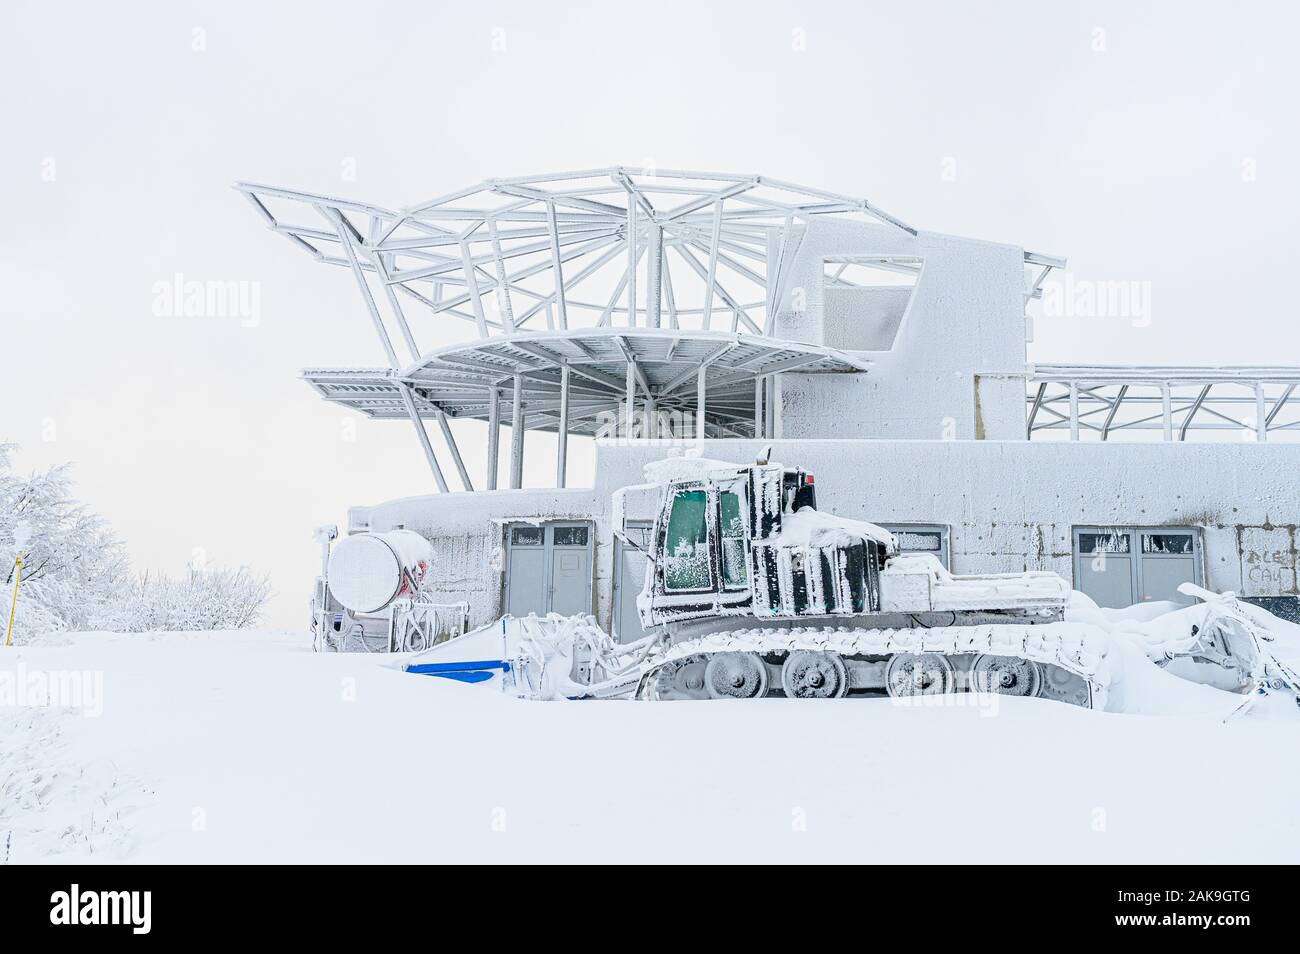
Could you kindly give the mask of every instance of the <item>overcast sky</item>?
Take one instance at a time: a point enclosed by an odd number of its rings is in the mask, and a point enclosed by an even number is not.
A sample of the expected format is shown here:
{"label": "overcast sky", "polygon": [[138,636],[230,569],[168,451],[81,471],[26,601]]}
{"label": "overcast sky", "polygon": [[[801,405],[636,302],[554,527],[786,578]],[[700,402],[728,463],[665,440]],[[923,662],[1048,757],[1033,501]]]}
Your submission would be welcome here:
{"label": "overcast sky", "polygon": [[[209,561],[269,571],[278,594],[269,622],[300,627],[317,557],[311,528],[345,519],[346,507],[431,490],[429,474],[407,423],[355,422],[296,380],[302,366],[381,365],[383,358],[347,272],[318,265],[267,230],[230,183],[244,179],[404,206],[489,177],[624,164],[759,173],[868,198],[914,225],[1068,256],[1075,278],[1150,282],[1150,321],[1039,319],[1031,359],[1062,362],[1300,363],[1300,333],[1293,296],[1300,98],[1294,4],[1094,3],[382,3],[8,3],[0,27],[0,209],[0,438],[19,442],[22,470],[73,460],[82,498],[119,528],[138,567],[179,571],[199,550]],[[257,320],[157,314],[155,284],[184,280],[247,282],[259,295]],[[529,483],[551,479],[553,459],[539,455]],[[480,441],[465,439],[467,457],[481,468]]]}

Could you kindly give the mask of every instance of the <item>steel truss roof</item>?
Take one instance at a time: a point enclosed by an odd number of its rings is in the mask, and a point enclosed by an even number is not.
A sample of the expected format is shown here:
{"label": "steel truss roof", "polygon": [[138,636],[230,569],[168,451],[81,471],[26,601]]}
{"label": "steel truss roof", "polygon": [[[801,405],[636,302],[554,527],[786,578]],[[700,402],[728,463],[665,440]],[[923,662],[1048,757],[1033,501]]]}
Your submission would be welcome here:
{"label": "steel truss roof", "polygon": [[472,323],[480,336],[615,325],[772,333],[781,266],[794,224],[825,216],[862,217],[916,234],[914,229],[865,200],[756,175],[613,167],[519,178],[492,179],[401,210],[252,183],[236,184],[271,228],[322,262],[352,268],[378,287],[409,345],[418,350],[404,309]]}
{"label": "steel truss roof", "polygon": [[1300,367],[1158,367],[1036,365],[1027,376],[1029,387],[1027,433],[1030,438],[1044,431],[1068,431],[1073,441],[1091,433],[1103,441],[1123,431],[1161,431],[1164,440],[1187,440],[1190,432],[1235,431],[1261,441],[1280,432],[1300,430]]}
{"label": "steel truss roof", "polygon": [[824,347],[726,332],[691,332],[643,329],[598,329],[497,337],[438,349],[396,373],[383,369],[310,369],[302,375],[324,398],[377,419],[396,419],[408,416],[401,386],[409,386],[420,415],[488,420],[494,412],[513,417],[514,381],[518,374],[524,424],[530,430],[558,430],[563,371],[569,369],[569,433],[612,437],[610,425],[621,421],[629,399],[643,406],[648,399],[659,414],[670,418],[676,412],[695,414],[701,371],[704,379],[706,437],[751,437],[758,430],[755,382],[780,372],[849,373],[869,368],[864,360]]}
{"label": "steel truss roof", "polygon": [[[774,377],[784,371],[841,372],[866,370],[866,364],[839,352],[775,338],[775,310],[803,224],[824,216],[862,218],[915,234],[911,227],[864,200],[753,175],[612,167],[488,181],[401,210],[246,182],[236,185],[270,228],[319,260],[350,269],[387,361],[387,369],[308,370],[303,376],[326,398],[374,417],[410,418],[439,489],[449,489],[423,421],[436,420],[465,490],[473,487],[448,421],[454,417],[488,420],[487,487],[496,488],[502,408],[511,416],[510,487],[522,486],[523,434],[531,428],[557,431],[556,485],[564,487],[568,434],[607,434],[612,413],[620,436],[661,436],[658,421],[679,411],[695,437],[771,435],[778,415]],[[473,334],[473,342],[426,350],[417,339],[431,330],[440,343]]]}

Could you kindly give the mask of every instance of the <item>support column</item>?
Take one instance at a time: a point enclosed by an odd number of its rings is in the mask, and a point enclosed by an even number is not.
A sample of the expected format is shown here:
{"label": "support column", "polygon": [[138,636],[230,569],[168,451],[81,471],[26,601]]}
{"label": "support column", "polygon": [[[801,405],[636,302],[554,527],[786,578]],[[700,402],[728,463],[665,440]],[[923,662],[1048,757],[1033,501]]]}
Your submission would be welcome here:
{"label": "support column", "polygon": [[448,493],[448,487],[423,423],[418,413],[409,387],[404,384],[399,384],[399,389],[404,405],[416,431],[417,437],[433,474],[440,492]]}
{"label": "support column", "polygon": [[754,437],[759,440],[764,436],[763,431],[763,423],[764,419],[763,410],[763,379],[759,377],[754,378],[755,388],[754,425]]}
{"label": "support column", "polygon": [[495,217],[489,216],[487,220],[488,232],[493,253],[497,284],[496,292],[498,305],[502,320],[503,328],[506,334],[513,334],[515,330],[512,301]]}
{"label": "support column", "polygon": [[651,395],[647,395],[645,399],[644,406],[645,423],[643,436],[649,439],[653,439],[657,437],[657,420],[656,418],[657,410],[655,398]]}
{"label": "support column", "polygon": [[635,392],[635,363],[629,358],[627,362],[625,386],[624,438],[631,440],[634,436]]}
{"label": "support column", "polygon": [[488,336],[488,330],[485,313],[478,284],[476,268],[473,262],[471,249],[467,240],[463,240],[459,243],[462,260],[462,265],[466,281],[467,289],[470,295],[479,335],[482,339]]}
{"label": "support column", "polygon": [[659,328],[661,323],[662,264],[663,256],[663,235],[661,226],[652,225],[649,230],[647,308],[647,326],[651,328]]}
{"label": "support column", "polygon": [[776,375],[768,375],[765,380],[765,437],[772,438],[777,437],[776,422],[776,394]]}
{"label": "support column", "polygon": [[1080,436],[1079,411],[1079,391],[1077,382],[1072,381],[1069,385],[1069,425],[1071,441],[1078,441]]}
{"label": "support column", "polygon": [[464,490],[472,492],[473,487],[469,476],[453,434],[450,428],[446,413],[439,409],[437,416],[441,431],[456,468]]}
{"label": "support column", "polygon": [[[560,250],[559,235],[556,219],[555,204],[549,200],[546,204],[548,225],[550,233],[555,302],[558,308],[559,325],[561,330],[567,330],[567,301],[562,268],[562,258]],[[548,320],[550,315],[548,308]]]}
{"label": "support column", "polygon": [[1172,405],[1170,385],[1166,383],[1161,386],[1162,405],[1163,437],[1164,441],[1169,442],[1173,441]]}
{"label": "support column", "polygon": [[705,294],[702,317],[702,328],[707,331],[711,329],[711,317],[716,278],[717,261],[721,236],[722,200],[714,201],[710,241],[710,251],[707,270]]}
{"label": "support column", "polygon": [[706,367],[701,366],[697,374],[697,407],[695,427],[697,441],[704,441],[706,437]]}
{"label": "support column", "polygon": [[524,445],[524,423],[522,389],[522,375],[515,374],[513,380],[512,433],[511,464],[511,472],[510,485],[511,489],[520,489],[522,485],[523,455]]}
{"label": "support column", "polygon": [[627,322],[627,327],[636,327],[637,302],[636,285],[636,272],[638,260],[637,237],[637,204],[634,197],[629,194],[628,209],[628,257],[627,280],[626,284],[628,297]]}
{"label": "support column", "polygon": [[357,257],[352,238],[340,213],[331,209],[332,216],[326,216],[333,222],[355,280],[358,285],[390,366],[395,371],[399,370],[399,363],[389,335]]}
{"label": "support column", "polygon": [[1256,438],[1258,442],[1265,442],[1267,438],[1267,417],[1265,411],[1265,403],[1264,386],[1262,382],[1255,384],[1256,420]]}
{"label": "support column", "polygon": [[500,426],[500,389],[492,386],[489,390],[489,403],[488,416],[486,486],[488,490],[496,490],[498,481]]}
{"label": "support column", "polygon": [[563,489],[566,485],[567,453],[567,443],[569,427],[570,369],[567,363],[561,366],[561,381],[560,414],[557,437],[557,467],[556,486]]}

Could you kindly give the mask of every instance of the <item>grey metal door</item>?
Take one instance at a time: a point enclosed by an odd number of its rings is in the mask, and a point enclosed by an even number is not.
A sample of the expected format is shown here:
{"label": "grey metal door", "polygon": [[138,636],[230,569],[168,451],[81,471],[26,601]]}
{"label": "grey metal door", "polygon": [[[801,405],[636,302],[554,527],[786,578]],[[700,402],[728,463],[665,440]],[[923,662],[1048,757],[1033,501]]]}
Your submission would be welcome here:
{"label": "grey metal door", "polygon": [[526,616],[530,613],[545,614],[547,586],[546,567],[545,527],[522,524],[513,524],[506,527],[507,558],[505,587],[506,591],[505,609],[508,614],[516,616]]}
{"label": "grey metal door", "polygon": [[568,615],[591,613],[591,531],[588,525],[548,525],[546,529],[550,548],[550,582],[548,611]]}
{"label": "grey metal door", "polygon": [[555,612],[567,615],[591,612],[591,590],[592,530],[588,523],[549,523],[540,525],[519,523],[506,525],[506,548],[505,611],[514,616]]}
{"label": "grey metal door", "polygon": [[1178,592],[1177,587],[1184,582],[1201,583],[1200,536],[1198,532],[1188,529],[1153,528],[1139,531],[1139,593],[1142,601],[1170,600],[1179,603],[1190,604],[1196,601]]}
{"label": "grey metal door", "polygon": [[1074,530],[1074,559],[1075,585],[1102,607],[1121,608],[1137,603],[1164,600],[1187,604],[1194,601],[1176,591],[1182,582],[1202,583],[1202,569],[1200,531],[1196,528],[1176,527],[1081,527]]}
{"label": "grey metal door", "polygon": [[1088,528],[1075,530],[1075,578],[1077,587],[1102,607],[1119,608],[1134,604],[1134,585],[1135,569],[1132,550],[1132,535],[1127,529],[1113,528]]}
{"label": "grey metal door", "polygon": [[644,635],[636,600],[644,585],[646,562],[644,550],[648,549],[650,539],[651,523],[647,521],[628,521],[625,527],[625,533],[642,551],[626,546],[620,540],[615,540],[615,555],[613,627],[615,637],[622,642],[632,642]]}

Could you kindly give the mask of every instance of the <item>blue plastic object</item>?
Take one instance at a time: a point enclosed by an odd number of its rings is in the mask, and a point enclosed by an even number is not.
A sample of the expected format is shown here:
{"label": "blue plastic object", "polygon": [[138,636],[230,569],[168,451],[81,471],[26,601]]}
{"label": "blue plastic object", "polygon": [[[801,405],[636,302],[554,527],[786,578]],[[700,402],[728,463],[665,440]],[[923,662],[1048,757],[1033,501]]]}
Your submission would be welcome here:
{"label": "blue plastic object", "polygon": [[458,661],[454,662],[414,664],[407,667],[406,672],[451,679],[467,683],[479,683],[490,680],[493,676],[492,670],[499,670],[505,673],[511,670],[510,662],[506,660],[480,660],[478,661]]}

